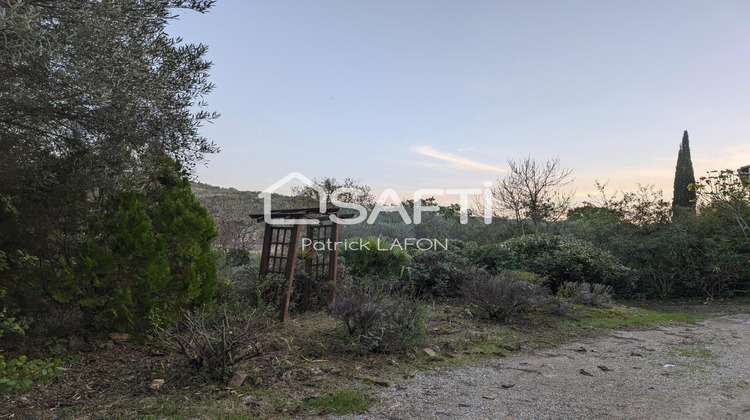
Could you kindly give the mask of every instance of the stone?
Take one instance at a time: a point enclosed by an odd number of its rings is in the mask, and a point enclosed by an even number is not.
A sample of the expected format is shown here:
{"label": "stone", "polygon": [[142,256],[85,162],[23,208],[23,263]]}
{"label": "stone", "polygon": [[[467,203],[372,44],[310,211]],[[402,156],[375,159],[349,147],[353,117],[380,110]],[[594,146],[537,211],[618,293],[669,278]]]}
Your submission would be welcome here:
{"label": "stone", "polygon": [[430,348],[428,347],[427,347],[423,349],[424,352],[431,357],[436,358],[438,357],[438,354]]}
{"label": "stone", "polygon": [[150,385],[151,390],[152,389],[157,390],[159,389],[165,384],[165,380],[163,379],[153,379]]}
{"label": "stone", "polygon": [[234,389],[236,389],[240,387],[244,383],[248,376],[246,372],[238,370],[233,375],[228,384],[228,386]]}

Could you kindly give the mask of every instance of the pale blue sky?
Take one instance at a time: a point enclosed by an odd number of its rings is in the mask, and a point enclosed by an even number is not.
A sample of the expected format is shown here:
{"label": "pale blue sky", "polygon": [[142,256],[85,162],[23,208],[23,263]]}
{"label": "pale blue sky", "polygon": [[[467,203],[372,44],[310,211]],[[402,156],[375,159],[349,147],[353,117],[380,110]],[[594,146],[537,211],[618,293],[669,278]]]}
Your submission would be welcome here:
{"label": "pale blue sky", "polygon": [[637,183],[658,185],[670,197],[678,148],[684,129],[689,131],[695,172],[750,165],[750,0],[553,1],[348,1],[221,0],[206,16],[187,11],[168,31],[190,42],[208,43],[215,91],[206,100],[223,116],[202,131],[223,149],[196,173],[201,182],[246,190],[262,190],[291,171],[314,177],[356,178],[378,190],[392,187],[404,195],[418,188],[481,188],[483,181],[496,179],[508,159],[530,155],[540,160],[559,155],[564,166],[573,168],[578,195],[593,191],[594,180],[610,181],[610,187],[633,190]]}

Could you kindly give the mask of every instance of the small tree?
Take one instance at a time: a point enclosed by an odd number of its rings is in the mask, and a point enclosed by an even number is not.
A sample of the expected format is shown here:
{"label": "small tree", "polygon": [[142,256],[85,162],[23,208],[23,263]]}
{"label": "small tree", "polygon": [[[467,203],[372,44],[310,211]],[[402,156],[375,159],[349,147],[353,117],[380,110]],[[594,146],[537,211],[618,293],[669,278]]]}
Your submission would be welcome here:
{"label": "small tree", "polygon": [[542,165],[529,156],[520,161],[508,160],[509,170],[507,175],[502,179],[498,179],[493,189],[493,196],[503,209],[510,211],[518,223],[523,234],[523,217],[529,219],[533,224],[535,232],[539,232],[541,223],[545,221],[557,220],[564,216],[570,206],[574,191],[562,191],[562,189],[572,183],[572,169],[561,168],[560,158],[552,158]]}
{"label": "small tree", "polygon": [[729,212],[740,228],[746,239],[750,234],[750,227],[747,222],[747,218],[750,211],[750,186],[746,185],[738,175],[734,171],[727,169],[720,171],[715,170],[708,172],[708,176],[700,177],[699,182],[689,185],[690,190],[700,198],[706,208],[712,208],[716,211],[723,209]]}
{"label": "small tree", "polygon": [[693,167],[691,159],[688,135],[688,131],[684,131],[678,154],[674,182],[673,209],[673,214],[676,216],[683,213],[687,215],[695,215],[696,207],[696,191],[687,187],[695,183],[695,179]]}

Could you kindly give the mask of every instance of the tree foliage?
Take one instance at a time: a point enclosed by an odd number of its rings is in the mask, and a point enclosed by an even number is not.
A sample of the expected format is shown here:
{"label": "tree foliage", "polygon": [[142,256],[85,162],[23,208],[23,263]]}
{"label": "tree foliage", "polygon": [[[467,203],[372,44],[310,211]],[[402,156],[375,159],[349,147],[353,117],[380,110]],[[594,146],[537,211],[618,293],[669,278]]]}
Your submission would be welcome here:
{"label": "tree foliage", "polygon": [[60,260],[65,280],[54,287],[53,298],[62,303],[74,302],[93,315],[99,325],[121,330],[148,326],[149,318],[154,315],[174,319],[177,308],[211,300],[216,287],[216,268],[211,258],[210,244],[216,235],[212,220],[204,207],[200,205],[190,191],[187,178],[173,175],[160,177],[160,182],[148,195],[125,191],[109,200],[104,211],[88,229],[97,235],[87,235],[80,253]]}
{"label": "tree foliage", "polygon": [[212,266],[205,258],[207,247],[215,235],[210,217],[194,201],[186,177],[204,156],[219,149],[199,133],[200,125],[218,116],[205,110],[204,96],[213,90],[207,76],[211,63],[205,60],[207,46],[187,44],[167,33],[167,25],[180,10],[207,11],[213,0],[130,0],[92,1],[70,0],[0,0],[0,154],[5,158],[0,174],[0,251],[9,256],[2,286],[8,291],[3,306],[10,311],[43,312],[55,300],[86,308],[101,324],[123,329],[137,325],[156,304],[168,307],[203,300],[212,293]]}
{"label": "tree foliage", "polygon": [[688,132],[684,131],[683,137],[680,146],[676,166],[674,182],[673,211],[676,215],[682,212],[687,212],[694,215],[696,208],[696,197],[695,190],[688,187],[696,182],[690,152]]}
{"label": "tree foliage", "polygon": [[747,222],[750,211],[750,186],[731,170],[727,169],[720,171],[709,171],[707,176],[701,177],[698,183],[689,184],[689,189],[700,198],[703,211],[723,211],[729,213],[739,227],[746,239],[750,236],[750,227]]}
{"label": "tree foliage", "polygon": [[[347,178],[343,181],[339,181],[335,178],[324,177],[326,178],[316,178],[311,181],[326,193],[328,205],[331,204],[332,195],[338,190],[340,193],[337,199],[342,202],[358,204],[367,208],[371,208],[375,203],[375,199],[371,192],[371,187],[351,178]],[[302,186],[298,187],[293,187],[293,194],[309,205],[317,205],[320,199],[318,191],[311,186]]]}

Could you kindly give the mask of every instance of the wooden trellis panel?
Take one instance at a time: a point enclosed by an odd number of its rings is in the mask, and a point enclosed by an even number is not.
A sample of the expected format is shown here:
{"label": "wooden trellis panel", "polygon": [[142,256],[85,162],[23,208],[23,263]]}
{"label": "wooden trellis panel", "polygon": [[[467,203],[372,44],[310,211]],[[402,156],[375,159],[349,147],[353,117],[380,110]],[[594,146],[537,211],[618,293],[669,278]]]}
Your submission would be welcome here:
{"label": "wooden trellis panel", "polygon": [[285,322],[288,315],[288,310],[297,256],[300,229],[300,225],[280,226],[266,224],[261,259],[261,264],[259,273],[261,278],[270,274],[278,274],[284,276],[286,280],[286,288],[283,296],[278,296],[279,288],[271,288],[263,298],[268,301],[280,301],[280,321]]}
{"label": "wooden trellis panel", "polygon": [[[303,287],[302,306],[306,309],[310,308],[314,284],[323,284],[335,285],[337,272],[337,251],[335,245],[338,241],[338,225],[330,220],[330,215],[334,214],[338,215],[338,208],[333,208],[321,214],[316,207],[306,209],[290,209],[272,211],[272,218],[297,219],[301,218],[316,219],[321,223],[317,225],[307,225],[306,235],[314,243],[323,243],[325,249],[317,251],[313,249],[304,253],[306,278]],[[287,319],[300,237],[300,224],[266,224],[259,273],[261,278],[270,274],[277,274],[286,278],[285,288],[270,287],[261,297],[269,302],[280,301],[280,318],[284,323]],[[265,219],[264,214],[251,214],[250,217],[260,222]],[[333,289],[328,292],[329,300],[333,299]],[[341,218],[348,218],[352,215],[342,215]]]}
{"label": "wooden trellis panel", "polygon": [[[310,252],[305,265],[306,276],[303,291],[303,307],[306,311],[310,309],[312,294],[312,284],[328,283],[332,286],[335,285],[337,268],[337,252],[334,246],[338,240],[338,225],[329,221],[328,222],[317,226],[308,226],[307,231],[307,236],[313,244],[325,244],[325,249]],[[329,290],[329,295],[331,299],[333,296],[333,290]]]}

